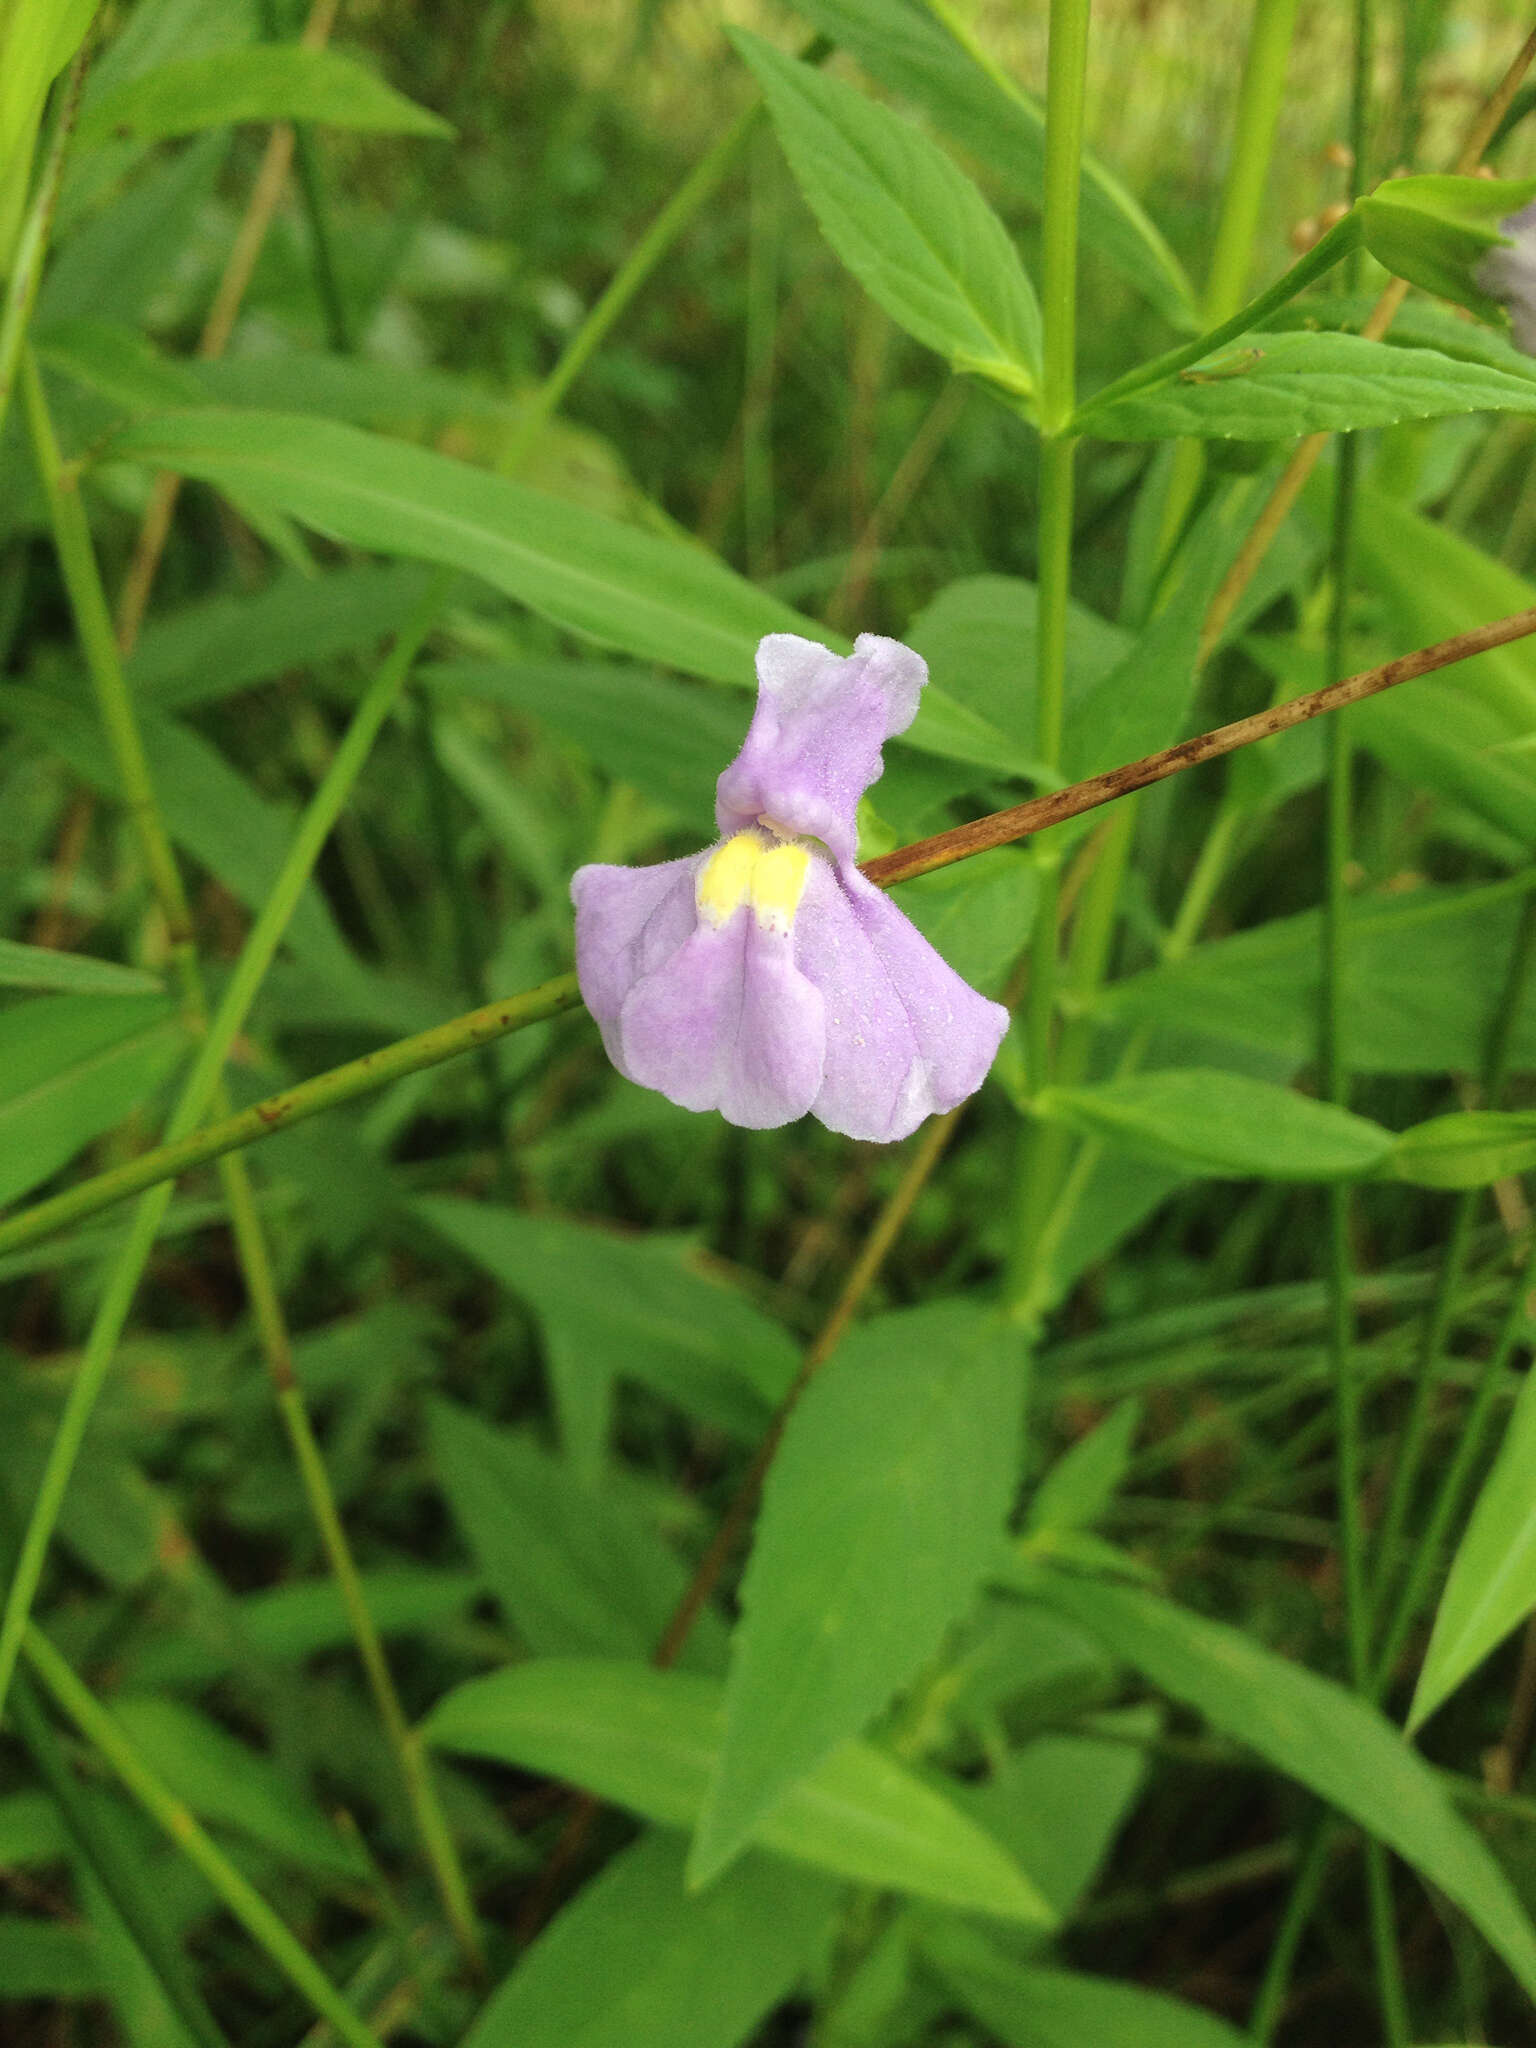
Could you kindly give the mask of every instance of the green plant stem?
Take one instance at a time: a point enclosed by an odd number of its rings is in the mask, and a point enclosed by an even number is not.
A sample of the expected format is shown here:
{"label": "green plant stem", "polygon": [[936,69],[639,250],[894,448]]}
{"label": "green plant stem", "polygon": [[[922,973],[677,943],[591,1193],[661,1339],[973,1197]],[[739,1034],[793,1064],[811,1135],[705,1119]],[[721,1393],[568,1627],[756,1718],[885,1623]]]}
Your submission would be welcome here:
{"label": "green plant stem", "polygon": [[[1335,1421],[1335,1479],[1348,1667],[1353,1687],[1364,1695],[1370,1691],[1370,1614],[1361,1505],[1360,1389],[1356,1366],[1350,1238],[1353,1198],[1351,1189],[1338,1183],[1327,1190],[1328,1349]],[[1348,723],[1342,716],[1330,724],[1326,808],[1326,870],[1320,958],[1319,1075],[1323,1098],[1347,1108],[1350,1094],[1350,1066],[1345,1028],[1348,906],[1347,872],[1352,846],[1352,756]],[[1383,2027],[1390,2048],[1407,2048],[1410,2029],[1386,1850],[1370,1838],[1365,1845],[1368,1914]],[[1328,632],[1330,677],[1346,674],[1358,447],[1353,436],[1339,438],[1329,565],[1332,584]],[[1332,1819],[1324,1816],[1289,1903],[1260,2002],[1282,1998],[1295,1948],[1316,1903],[1315,1888],[1306,1883],[1315,1857],[1325,1864]],[[1351,197],[1362,175],[1374,29],[1371,0],[1355,0]]]}
{"label": "green plant stem", "polygon": [[[162,1146],[0,1222],[0,1253],[15,1250],[132,1195],[330,1108],[580,1004],[575,976],[566,975],[381,1049],[279,1093],[172,1146]],[[962,826],[862,864],[866,877],[881,887],[952,864],[993,846],[1014,842],[1162,778],[1408,680],[1536,631],[1536,607],[1391,662],[1338,684],[1164,750],[1160,754]],[[1190,894],[1168,943],[1194,938],[1197,926],[1185,913],[1201,908]],[[1219,876],[1208,870],[1204,885],[1211,888]]]}
{"label": "green plant stem", "polygon": [[83,1219],[134,1194],[175,1179],[194,1168],[513,1032],[580,1006],[580,994],[574,974],[567,974],[374,1051],[262,1100],[248,1109],[202,1127],[177,1143],[163,1145],[0,1223],[0,1251],[30,1242]]}
{"label": "green plant stem", "polygon": [[228,2043],[198,1991],[179,1944],[168,1936],[152,1905],[144,1898],[143,1875],[129,1863],[109,1833],[101,1826],[92,1805],[77,1782],[50,1723],[24,1674],[18,1674],[11,1689],[10,1710],[15,1729],[61,1814],[78,1851],[101,1886],[177,2018],[199,2048],[228,2048]]}
{"label": "green plant stem", "polygon": [[[1078,223],[1090,0],[1051,0],[1046,104],[1043,237],[1041,270],[1042,358],[1040,409],[1037,654],[1035,756],[1051,772],[1059,768],[1063,719],[1066,637],[1072,555],[1074,448],[1063,432],[1074,409]],[[1049,1081],[1057,963],[1060,884],[1059,850],[1047,844],[1039,854],[1040,889],[1031,941],[1026,1030],[1028,1087],[1035,1092]],[[1028,1118],[1021,1137],[1015,1240],[1003,1294],[1010,1313],[1023,1321],[1035,1286],[1035,1251],[1054,1143],[1038,1120]]]}
{"label": "green plant stem", "polygon": [[[1222,205],[1204,297],[1203,316],[1211,324],[1229,318],[1236,308],[1251,264],[1294,24],[1296,0],[1256,0]],[[1050,1274],[1065,1234],[1104,1148],[1095,1144],[1080,1145],[1063,1183],[1058,1174],[1065,1134],[1058,1134],[1058,1149],[1046,1156],[1043,1143],[1030,1165],[1032,1216],[1025,1229],[1035,1246],[1030,1298],[1033,1313],[1044,1312]],[[1094,877],[1095,923],[1109,920],[1095,937],[1098,969],[1074,974],[1073,996],[1085,1002],[1107,967],[1119,887],[1135,833],[1135,799],[1126,804],[1111,860],[1100,864]],[[1204,846],[1167,950],[1169,958],[1186,949],[1203,920],[1225,865],[1238,820],[1224,807]],[[1176,448],[1163,511],[1164,543],[1171,545],[1197,489],[1203,462],[1202,444],[1186,440]],[[1082,1019],[1064,1034],[1061,1060],[1082,1070],[1092,1028]],[[1119,1071],[1128,1072],[1138,1063],[1146,1041],[1143,1033],[1121,1061]]]}
{"label": "green plant stem", "polygon": [[1373,1676],[1373,1696],[1379,1701],[1385,1696],[1407,1636],[1423,1608],[1452,1527],[1464,1503],[1485,1446],[1513,1354],[1521,1342],[1527,1319],[1526,1301],[1536,1283],[1536,1242],[1534,1238],[1496,1341],[1459,1428],[1428,1513],[1415,1542],[1406,1575],[1386,1627]]}
{"label": "green plant stem", "polygon": [[38,1628],[28,1624],[25,1645],[28,1662],[54,1701],[115,1772],[125,1787],[213,1888],[223,1903],[299,1993],[354,2048],[381,2048],[378,2038],[326,1976],[280,1918],[220,1850],[192,1813],[146,1765],[109,1712],[102,1706]]}
{"label": "green plant stem", "polygon": [[146,757],[120,663],[110,615],[95,558],[89,527],[74,475],[64,464],[49,414],[40,374],[31,350],[23,350],[20,382],[36,469],[46,500],[58,559],[101,720],[119,777],[122,800],[141,843],[155,898],[165,920],[172,950],[184,958],[190,943],[190,913],[179,870],[157,806]]}
{"label": "green plant stem", "polygon": [[[1252,267],[1294,30],[1297,0],[1255,0],[1234,124],[1232,150],[1223,184],[1222,200],[1202,302],[1202,319],[1211,326],[1229,320],[1241,307],[1243,290]],[[1164,551],[1173,543],[1194,498],[1204,466],[1203,443],[1184,439],[1175,450],[1162,524]]]}
{"label": "green plant stem", "polygon": [[[761,99],[756,99],[743,110],[689,174],[653,220],[584,319],[516,425],[501,452],[498,469],[505,474],[516,470],[598,347],[687,224],[695,217],[737,160],[763,112]],[[804,62],[821,63],[830,52],[831,44],[819,36],[799,53]]]}
{"label": "green plant stem", "polygon": [[1350,214],[1331,229],[1278,280],[1235,313],[1200,336],[1138,367],[1092,395],[1071,417],[1065,429],[1073,435],[1094,433],[1094,416],[1118,400],[1167,381],[1211,353],[1257,327],[1360,246],[1359,222]]}
{"label": "green plant stem", "polygon": [[[79,494],[67,486],[39,375],[29,354],[24,374],[29,424],[73,609],[119,776],[130,800],[162,912],[175,940],[174,958],[188,1024],[201,1041],[165,1131],[169,1144],[189,1136],[222,1096],[224,1066],[316,863],[436,615],[436,606],[420,601],[369,685],[288,849],[281,871],[247,938],[214,1017],[209,1020],[180,872],[160,817]],[[34,1501],[0,1624],[0,1697],[2,1704],[69,1479],[168,1204],[168,1186],[144,1196],[111,1272]],[[357,1580],[327,1475],[293,1379],[288,1335],[245,1163],[229,1157],[221,1161],[221,1176],[266,1364],[296,1450],[309,1506],[344,1589]],[[421,1757],[414,1749],[373,1622],[360,1598],[347,1602],[358,1648],[443,1904],[471,1967],[481,1969],[484,1959],[465,1880]]]}
{"label": "green plant stem", "polygon": [[[483,1007],[491,999],[476,927],[475,910],[459,854],[449,781],[437,752],[435,706],[428,692],[419,692],[416,701],[416,737],[434,859],[448,895],[453,947],[460,987],[476,1007]],[[476,1051],[484,1100],[486,1134],[492,1146],[499,1149],[502,1143],[502,1088],[494,1046],[487,1040]]]}
{"label": "green plant stem", "polygon": [[68,75],[35,192],[18,238],[0,312],[0,431],[4,425],[44,267],[64,165],[90,55],[92,35],[88,32],[75,56]]}
{"label": "green plant stem", "polygon": [[[1435,1372],[1454,1318],[1481,1190],[1469,1188],[1457,1197],[1435,1294],[1427,1313],[1412,1398],[1394,1471],[1379,1544],[1378,1608],[1390,1590],[1391,1559],[1396,1558],[1421,1472],[1435,1390]],[[1496,1110],[1502,1096],[1513,1038],[1536,945],[1536,908],[1528,900],[1522,907],[1484,1059],[1480,1093],[1483,1106]]]}
{"label": "green plant stem", "polygon": [[1224,182],[1222,202],[1204,294],[1203,314],[1213,323],[1228,319],[1239,309],[1257,242],[1295,23],[1297,0],[1255,0],[1236,113],[1232,154]]}
{"label": "green plant stem", "polygon": [[[1434,1296],[1425,1317],[1412,1396],[1377,1550],[1377,1613],[1390,1595],[1393,1569],[1422,1470],[1439,1362],[1454,1321],[1481,1190],[1472,1189],[1458,1195]],[[1450,1522],[1458,1509],[1486,1427],[1513,1336],[1506,1332],[1478,1387],[1409,1560],[1406,1578],[1392,1610],[1377,1662],[1375,1691],[1380,1698],[1421,1604]],[[1522,906],[1485,1055],[1481,1084],[1481,1099],[1488,1108],[1497,1108],[1509,1065],[1515,1023],[1520,1015],[1536,949],[1536,905],[1528,898]]]}
{"label": "green plant stem", "polygon": [[1320,1898],[1327,1871],[1336,1822],[1331,1812],[1318,1813],[1299,1864],[1249,2020],[1248,2030],[1256,2043],[1268,2044],[1282,2016],[1291,1975],[1302,1936]]}

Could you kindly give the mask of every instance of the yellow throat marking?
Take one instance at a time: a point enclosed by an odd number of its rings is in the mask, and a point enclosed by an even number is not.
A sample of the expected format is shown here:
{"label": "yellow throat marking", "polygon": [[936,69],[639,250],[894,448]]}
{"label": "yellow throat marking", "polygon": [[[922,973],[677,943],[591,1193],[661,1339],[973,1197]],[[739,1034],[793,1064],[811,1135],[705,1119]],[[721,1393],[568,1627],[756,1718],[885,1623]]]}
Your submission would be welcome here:
{"label": "yellow throat marking", "polygon": [[714,928],[722,927],[737,910],[749,902],[760,926],[784,936],[791,931],[808,876],[811,856],[808,848],[794,841],[772,841],[751,829],[733,835],[713,851],[697,874],[696,901],[700,916]]}

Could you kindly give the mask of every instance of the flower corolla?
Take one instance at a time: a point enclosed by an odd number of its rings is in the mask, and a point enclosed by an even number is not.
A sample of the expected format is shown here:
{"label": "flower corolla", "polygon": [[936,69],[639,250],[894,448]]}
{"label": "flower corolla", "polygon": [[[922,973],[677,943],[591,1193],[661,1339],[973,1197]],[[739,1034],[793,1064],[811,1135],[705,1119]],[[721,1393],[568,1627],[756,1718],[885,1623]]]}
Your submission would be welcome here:
{"label": "flower corolla", "polygon": [[716,1110],[740,1127],[772,1129],[812,1112],[833,1131],[885,1143],[904,1137],[930,1114],[955,1107],[980,1087],[1008,1026],[1007,1010],[981,996],[946,964],[905,916],[855,865],[857,804],[882,771],[881,745],[912,723],[928,673],[921,656],[895,640],[862,634],[846,659],[794,634],[772,634],[757,648],[758,701],[743,747],[716,783],[719,842],[699,853],[649,868],[586,865],[573,876],[577,970],[583,998],[620,1073],[692,1111]]}
{"label": "flower corolla", "polygon": [[1526,354],[1536,355],[1536,201],[1500,220],[1499,227],[1509,244],[1494,247],[1482,258],[1473,275],[1479,288],[1504,306],[1510,319],[1514,345]]}

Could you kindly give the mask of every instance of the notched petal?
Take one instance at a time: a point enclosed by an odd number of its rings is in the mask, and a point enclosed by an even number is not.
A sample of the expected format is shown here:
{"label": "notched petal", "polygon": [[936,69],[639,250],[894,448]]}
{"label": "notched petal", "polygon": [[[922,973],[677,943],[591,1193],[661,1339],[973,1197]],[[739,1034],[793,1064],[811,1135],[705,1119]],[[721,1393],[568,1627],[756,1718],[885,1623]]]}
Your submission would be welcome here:
{"label": "notched petal", "polygon": [[782,634],[766,636],[758,649],[759,699],[742,751],[717,784],[717,823],[726,836],[765,818],[779,831],[819,838],[838,859],[852,860],[856,845],[856,811],[860,796],[882,774],[882,742],[911,724],[928,671],[921,657],[900,643],[873,635],[859,636],[853,656],[841,658],[815,642]]}

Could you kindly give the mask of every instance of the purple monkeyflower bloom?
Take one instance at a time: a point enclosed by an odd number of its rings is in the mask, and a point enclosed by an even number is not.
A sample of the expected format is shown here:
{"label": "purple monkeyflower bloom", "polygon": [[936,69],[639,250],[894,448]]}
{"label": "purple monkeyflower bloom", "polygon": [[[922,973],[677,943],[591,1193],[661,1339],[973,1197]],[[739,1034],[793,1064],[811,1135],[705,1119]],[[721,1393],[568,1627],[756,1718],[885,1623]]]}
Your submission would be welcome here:
{"label": "purple monkeyflower bloom", "polygon": [[848,659],[792,634],[773,634],[758,645],[758,703],[744,745],[717,783],[718,844],[697,854],[644,869],[588,864],[572,878],[580,991],[618,1071],[693,1111],[713,1110],[747,1128],[773,1128],[811,1112],[837,1133],[878,1143],[899,1140],[934,1112],[952,1109],[981,1086],[1007,1027],[1008,1013],[966,984],[854,862],[858,798],[882,772],[882,742],[911,724],[928,671],[921,657],[897,641],[863,634]]}
{"label": "purple monkeyflower bloom", "polygon": [[1512,246],[1495,246],[1482,258],[1473,275],[1478,288],[1504,305],[1510,317],[1514,344],[1522,351],[1536,356],[1536,201],[1499,221],[1500,232],[1511,239]]}

